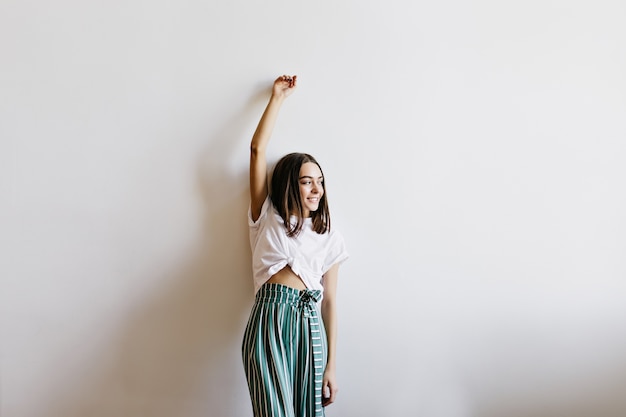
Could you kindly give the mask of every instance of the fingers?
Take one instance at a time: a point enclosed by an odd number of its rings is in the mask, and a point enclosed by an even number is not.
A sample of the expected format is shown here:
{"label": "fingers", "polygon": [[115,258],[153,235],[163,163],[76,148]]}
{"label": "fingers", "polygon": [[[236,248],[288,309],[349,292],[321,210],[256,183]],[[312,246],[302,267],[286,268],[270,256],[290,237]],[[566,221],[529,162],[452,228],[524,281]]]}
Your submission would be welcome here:
{"label": "fingers", "polygon": [[288,87],[291,88],[296,87],[297,77],[296,75],[291,76],[289,75],[284,75],[280,77],[279,76],[279,80],[288,83]]}
{"label": "fingers", "polygon": [[338,390],[335,384],[328,381],[324,381],[322,389],[322,404],[324,407],[333,403],[335,400]]}

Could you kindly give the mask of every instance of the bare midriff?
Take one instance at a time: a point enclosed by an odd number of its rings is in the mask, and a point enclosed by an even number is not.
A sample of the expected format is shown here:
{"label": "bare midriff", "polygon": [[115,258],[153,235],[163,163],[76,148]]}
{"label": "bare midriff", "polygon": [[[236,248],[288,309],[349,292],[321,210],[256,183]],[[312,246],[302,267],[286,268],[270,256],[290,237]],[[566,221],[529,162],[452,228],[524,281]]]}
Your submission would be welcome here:
{"label": "bare midriff", "polygon": [[271,277],[267,282],[270,283],[274,283],[283,285],[300,290],[306,289],[305,285],[298,275],[293,272],[289,265],[287,265],[282,269]]}

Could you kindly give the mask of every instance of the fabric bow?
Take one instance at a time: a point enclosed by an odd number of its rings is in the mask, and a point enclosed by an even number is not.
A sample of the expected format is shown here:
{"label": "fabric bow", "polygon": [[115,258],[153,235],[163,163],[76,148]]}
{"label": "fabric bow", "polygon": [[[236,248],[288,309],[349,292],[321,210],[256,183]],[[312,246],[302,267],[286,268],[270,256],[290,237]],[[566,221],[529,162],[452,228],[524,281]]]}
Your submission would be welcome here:
{"label": "fabric bow", "polygon": [[315,303],[321,299],[321,290],[302,290],[299,295],[298,304],[298,308],[303,311],[305,317],[309,317],[311,313],[315,311]]}

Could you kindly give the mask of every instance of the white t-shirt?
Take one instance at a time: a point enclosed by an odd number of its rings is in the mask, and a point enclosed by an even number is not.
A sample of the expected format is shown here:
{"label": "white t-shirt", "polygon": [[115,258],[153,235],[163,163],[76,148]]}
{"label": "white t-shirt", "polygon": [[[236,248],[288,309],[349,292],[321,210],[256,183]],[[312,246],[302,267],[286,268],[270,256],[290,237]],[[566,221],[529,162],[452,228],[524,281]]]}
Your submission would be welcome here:
{"label": "white t-shirt", "polygon": [[348,257],[343,237],[335,229],[320,235],[312,229],[312,220],[308,218],[304,219],[303,227],[299,234],[289,238],[282,219],[274,207],[268,196],[262,207],[261,214],[255,223],[252,219],[250,211],[248,211],[249,234],[251,247],[254,285],[256,293],[265,282],[288,264],[295,274],[299,276],[308,289],[323,291],[323,275],[335,264],[345,261]]}

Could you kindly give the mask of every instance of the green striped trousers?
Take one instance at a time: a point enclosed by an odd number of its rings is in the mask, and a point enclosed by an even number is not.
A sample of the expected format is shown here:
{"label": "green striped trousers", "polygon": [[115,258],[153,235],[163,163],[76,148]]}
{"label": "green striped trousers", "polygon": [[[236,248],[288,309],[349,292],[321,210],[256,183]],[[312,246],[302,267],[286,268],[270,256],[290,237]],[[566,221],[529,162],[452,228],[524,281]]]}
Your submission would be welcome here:
{"label": "green striped trousers", "polygon": [[254,305],[245,331],[242,347],[243,364],[251,397],[254,417],[324,417],[324,410],[322,404],[322,382],[327,356],[327,344],[325,331],[317,303],[321,296],[320,290],[300,290],[275,283],[266,283],[257,292]]}

